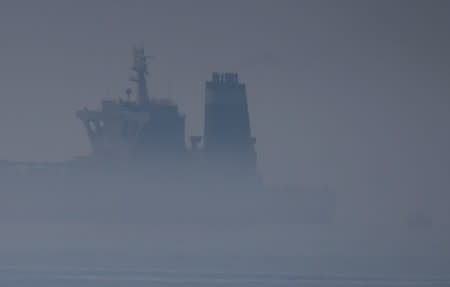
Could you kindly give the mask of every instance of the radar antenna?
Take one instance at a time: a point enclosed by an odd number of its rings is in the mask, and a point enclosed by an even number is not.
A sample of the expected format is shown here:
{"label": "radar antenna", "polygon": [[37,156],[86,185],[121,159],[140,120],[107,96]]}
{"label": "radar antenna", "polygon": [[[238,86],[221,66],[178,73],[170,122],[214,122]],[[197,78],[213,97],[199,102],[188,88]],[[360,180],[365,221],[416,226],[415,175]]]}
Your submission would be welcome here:
{"label": "radar antenna", "polygon": [[137,83],[137,100],[138,104],[143,105],[147,105],[149,102],[149,97],[147,88],[146,77],[149,73],[148,72],[147,59],[153,57],[145,56],[144,48],[133,47],[133,53],[134,61],[133,65],[132,70],[136,72],[136,75],[130,78],[130,80]]}

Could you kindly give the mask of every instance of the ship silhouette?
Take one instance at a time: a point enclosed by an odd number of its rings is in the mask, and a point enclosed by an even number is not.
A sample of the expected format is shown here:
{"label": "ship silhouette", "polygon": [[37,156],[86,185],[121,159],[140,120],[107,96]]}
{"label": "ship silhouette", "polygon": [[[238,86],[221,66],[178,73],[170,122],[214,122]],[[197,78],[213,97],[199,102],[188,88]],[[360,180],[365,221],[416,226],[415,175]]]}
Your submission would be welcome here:
{"label": "ship silhouette", "polygon": [[0,196],[0,218],[39,218],[59,220],[63,218],[109,221],[130,221],[192,223],[207,222],[212,224],[235,222],[240,224],[260,222],[269,223],[331,223],[335,212],[335,193],[322,189],[306,189],[291,187],[268,187],[264,185],[258,171],[255,147],[256,140],[252,135],[245,84],[240,81],[237,73],[214,73],[205,84],[204,135],[191,135],[186,143],[185,117],[174,102],[164,99],[158,99],[149,95],[146,77],[148,73],[147,57],[143,48],[133,48],[132,81],[137,84],[134,90],[127,89],[123,99],[102,101],[99,109],[93,110],[84,108],[76,112],[76,116],[84,126],[92,148],[91,154],[61,163],[0,162],[0,179],[4,187]]}

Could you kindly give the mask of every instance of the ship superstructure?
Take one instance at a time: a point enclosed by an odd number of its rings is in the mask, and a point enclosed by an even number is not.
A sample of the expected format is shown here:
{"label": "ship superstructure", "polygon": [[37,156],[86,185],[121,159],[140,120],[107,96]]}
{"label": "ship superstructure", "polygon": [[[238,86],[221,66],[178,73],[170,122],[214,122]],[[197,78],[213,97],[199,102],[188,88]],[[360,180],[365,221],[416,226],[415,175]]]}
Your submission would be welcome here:
{"label": "ship superstructure", "polygon": [[130,79],[136,83],[135,96],[131,97],[132,91],[128,89],[126,99],[102,101],[100,110],[92,110],[84,109],[77,112],[77,117],[83,122],[93,149],[93,156],[100,160],[122,160],[144,162],[149,166],[155,167],[171,165],[172,171],[181,169],[195,169],[200,172],[218,176],[222,175],[231,180],[237,178],[249,177],[256,178],[256,154],[254,148],[255,139],[251,135],[250,121],[245,84],[239,82],[237,73],[213,73],[211,79],[205,83],[205,111],[204,136],[190,136],[190,146],[186,145],[185,124],[185,116],[181,114],[177,106],[169,100],[154,98],[149,96],[146,79],[148,73],[147,58],[143,49],[133,48],[134,63],[132,69],[134,74]]}
{"label": "ship superstructure", "polygon": [[127,98],[119,100],[106,100],[102,101],[100,110],[92,110],[84,109],[77,112],[77,116],[84,124],[95,156],[109,159],[129,157],[147,157],[158,158],[179,156],[185,152],[185,116],[180,113],[177,106],[168,100],[150,98],[148,94],[146,79],[148,73],[147,60],[143,49],[134,48],[134,64],[132,69],[136,74],[130,79],[137,83],[136,96],[135,100],[131,98],[131,90],[127,89]]}

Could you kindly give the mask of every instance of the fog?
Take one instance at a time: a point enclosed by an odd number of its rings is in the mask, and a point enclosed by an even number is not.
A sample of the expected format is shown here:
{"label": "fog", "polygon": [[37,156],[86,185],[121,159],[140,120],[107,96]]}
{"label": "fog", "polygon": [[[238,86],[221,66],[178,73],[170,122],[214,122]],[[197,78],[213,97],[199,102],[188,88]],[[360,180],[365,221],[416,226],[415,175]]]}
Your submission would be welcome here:
{"label": "fog", "polygon": [[[230,1],[202,0],[182,1],[98,0],[94,1],[44,0],[39,1],[5,0],[0,3],[0,94],[0,159],[12,162],[66,162],[92,153],[86,132],[74,113],[84,107],[97,108],[102,100],[124,98],[126,89],[134,85],[130,81],[133,45],[144,46],[147,54],[154,56],[149,62],[149,93],[151,97],[172,99],[187,118],[186,136],[203,134],[205,83],[214,71],[236,72],[246,85],[252,133],[256,140],[258,168],[264,183],[263,190],[214,191],[220,183],[207,182],[215,188],[199,189],[182,185],[179,178],[162,182],[130,180],[129,173],[75,178],[62,174],[37,177],[11,176],[0,168],[0,227],[1,233],[0,286],[92,286],[364,286],[369,281],[376,286],[446,286],[448,282],[450,247],[449,171],[450,167],[449,94],[450,41],[448,37],[450,4],[446,1],[272,1],[260,0]],[[273,190],[287,186],[302,191],[273,195]]]}

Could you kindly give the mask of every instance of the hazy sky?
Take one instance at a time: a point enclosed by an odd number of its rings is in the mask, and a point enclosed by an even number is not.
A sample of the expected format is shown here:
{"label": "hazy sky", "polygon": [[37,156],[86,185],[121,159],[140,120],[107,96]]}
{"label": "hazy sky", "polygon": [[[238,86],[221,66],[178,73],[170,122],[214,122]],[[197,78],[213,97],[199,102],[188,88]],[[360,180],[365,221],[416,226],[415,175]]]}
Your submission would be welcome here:
{"label": "hazy sky", "polygon": [[253,133],[256,137],[261,169],[267,182],[325,186],[343,191],[356,191],[370,199],[371,195],[380,194],[406,202],[413,208],[430,209],[433,204],[449,198],[450,144],[450,36],[450,1],[316,1],[215,0],[191,1],[135,1],[126,0],[94,1],[42,0],[38,1],[2,0],[0,4],[0,92],[2,101],[0,107],[0,158],[14,160],[62,160],[89,153],[90,149],[83,127],[75,117],[75,111],[86,106],[92,108],[98,107],[101,99],[121,97],[130,85],[131,46],[136,43],[145,45],[147,53],[156,57],[150,65],[152,76],[150,87],[152,96],[172,98],[187,116],[188,134],[202,133],[204,82],[214,70],[238,72],[247,85]]}

